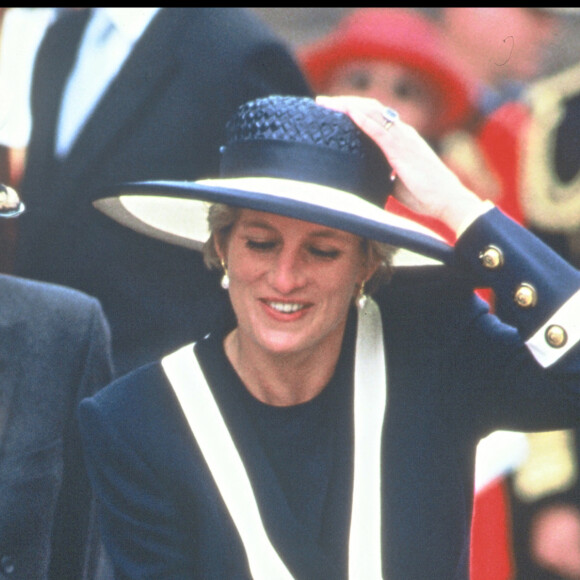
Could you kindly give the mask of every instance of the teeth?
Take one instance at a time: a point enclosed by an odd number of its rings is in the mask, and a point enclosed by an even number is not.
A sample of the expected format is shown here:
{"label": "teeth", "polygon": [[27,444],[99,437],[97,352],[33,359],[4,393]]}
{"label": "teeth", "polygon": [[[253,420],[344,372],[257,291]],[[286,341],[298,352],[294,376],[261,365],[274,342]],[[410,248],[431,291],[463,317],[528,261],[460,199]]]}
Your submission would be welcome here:
{"label": "teeth", "polygon": [[304,307],[303,305],[294,303],[269,302],[269,306],[280,312],[285,313],[291,313],[296,312]]}

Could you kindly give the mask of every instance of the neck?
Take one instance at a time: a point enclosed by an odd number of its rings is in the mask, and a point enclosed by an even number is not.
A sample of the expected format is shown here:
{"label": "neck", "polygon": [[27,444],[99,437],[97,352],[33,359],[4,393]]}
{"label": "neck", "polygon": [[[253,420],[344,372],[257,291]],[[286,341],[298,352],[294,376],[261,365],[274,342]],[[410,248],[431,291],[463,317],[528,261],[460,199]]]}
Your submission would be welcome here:
{"label": "neck", "polygon": [[298,353],[278,354],[265,351],[243,337],[237,328],[226,337],[224,344],[226,355],[249,392],[260,401],[275,406],[290,406],[306,402],[317,396],[332,378],[341,349],[343,332],[334,340],[326,342],[317,349],[307,349]]}

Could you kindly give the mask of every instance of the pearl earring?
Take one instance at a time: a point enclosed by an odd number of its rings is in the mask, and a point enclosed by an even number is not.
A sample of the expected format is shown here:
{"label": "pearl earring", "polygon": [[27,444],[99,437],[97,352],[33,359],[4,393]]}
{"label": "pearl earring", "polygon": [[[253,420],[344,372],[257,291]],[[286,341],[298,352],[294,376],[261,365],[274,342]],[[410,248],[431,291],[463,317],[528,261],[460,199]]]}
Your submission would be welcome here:
{"label": "pearl earring", "polygon": [[365,281],[363,281],[360,286],[359,289],[357,296],[355,300],[358,309],[361,310],[365,305],[367,300],[367,296],[365,293]]}
{"label": "pearl earring", "polygon": [[229,290],[230,280],[228,272],[227,267],[224,260],[222,258],[221,261],[221,265],[223,269],[223,275],[221,281],[221,287],[225,290]]}

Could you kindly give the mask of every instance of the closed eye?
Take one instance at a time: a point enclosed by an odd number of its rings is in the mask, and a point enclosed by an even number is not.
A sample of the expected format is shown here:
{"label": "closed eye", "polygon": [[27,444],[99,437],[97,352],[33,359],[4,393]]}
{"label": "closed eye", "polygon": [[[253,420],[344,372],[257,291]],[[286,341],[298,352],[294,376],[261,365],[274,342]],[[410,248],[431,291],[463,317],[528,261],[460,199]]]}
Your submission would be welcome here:
{"label": "closed eye", "polygon": [[309,247],[309,252],[313,255],[317,257],[328,259],[335,259],[341,254],[340,250],[335,249],[331,249],[327,250],[312,246]]}
{"label": "closed eye", "polygon": [[251,239],[246,239],[246,247],[252,250],[264,252],[274,249],[278,243],[276,241],[266,240],[266,241]]}

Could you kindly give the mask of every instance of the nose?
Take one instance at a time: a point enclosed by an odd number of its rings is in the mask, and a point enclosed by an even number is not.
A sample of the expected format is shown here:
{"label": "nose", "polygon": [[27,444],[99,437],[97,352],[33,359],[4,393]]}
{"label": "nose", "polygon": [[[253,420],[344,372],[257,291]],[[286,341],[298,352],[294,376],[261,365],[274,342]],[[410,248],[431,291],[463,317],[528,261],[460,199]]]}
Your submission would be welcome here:
{"label": "nose", "polygon": [[304,286],[306,278],[305,265],[300,258],[299,253],[289,249],[283,249],[277,254],[270,271],[270,283],[273,288],[281,294],[289,294],[298,289]]}

